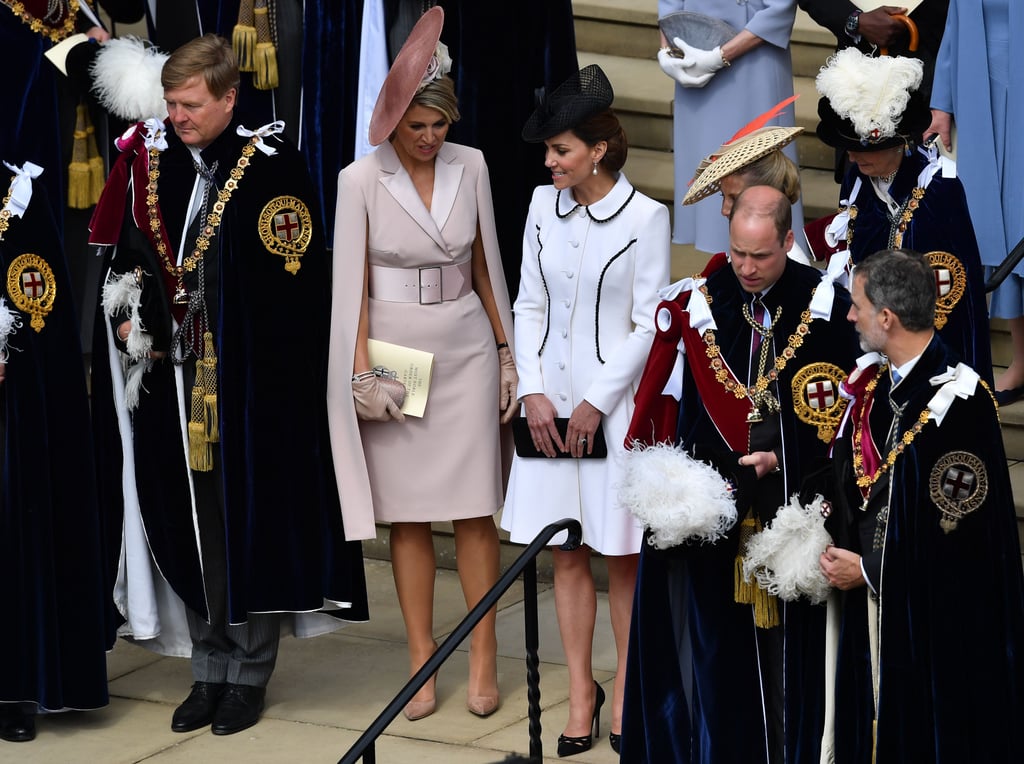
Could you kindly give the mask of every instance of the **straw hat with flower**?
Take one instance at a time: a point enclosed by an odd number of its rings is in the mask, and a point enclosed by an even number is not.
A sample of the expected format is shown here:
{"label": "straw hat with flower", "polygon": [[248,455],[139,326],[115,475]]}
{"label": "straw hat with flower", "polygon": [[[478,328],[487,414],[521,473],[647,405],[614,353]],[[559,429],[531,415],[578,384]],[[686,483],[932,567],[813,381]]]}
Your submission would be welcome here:
{"label": "straw hat with flower", "polygon": [[784,147],[794,140],[805,129],[801,127],[764,127],[765,123],[776,116],[798,96],[792,96],[756,118],[746,125],[716,151],[701,161],[682,201],[683,206],[692,204],[718,192],[722,179],[739,171],[771,153]]}

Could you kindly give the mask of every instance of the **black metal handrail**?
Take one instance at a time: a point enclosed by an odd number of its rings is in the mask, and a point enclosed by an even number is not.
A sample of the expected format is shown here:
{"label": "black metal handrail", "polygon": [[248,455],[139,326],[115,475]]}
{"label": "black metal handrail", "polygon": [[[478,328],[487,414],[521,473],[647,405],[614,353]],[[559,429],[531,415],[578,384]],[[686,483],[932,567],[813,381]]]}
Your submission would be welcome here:
{"label": "black metal handrail", "polygon": [[567,531],[568,539],[559,547],[566,551],[577,549],[582,542],[582,530],[578,520],[566,518],[546,526],[436,650],[431,657],[397,694],[339,761],[339,764],[355,764],[361,756],[364,764],[376,764],[375,742],[410,700],[449,657],[479,622],[497,603],[500,598],[522,574],[524,593],[524,621],[527,673],[527,689],[530,757],[538,760],[542,758],[538,644],[539,640],[538,623],[536,558],[558,532]]}

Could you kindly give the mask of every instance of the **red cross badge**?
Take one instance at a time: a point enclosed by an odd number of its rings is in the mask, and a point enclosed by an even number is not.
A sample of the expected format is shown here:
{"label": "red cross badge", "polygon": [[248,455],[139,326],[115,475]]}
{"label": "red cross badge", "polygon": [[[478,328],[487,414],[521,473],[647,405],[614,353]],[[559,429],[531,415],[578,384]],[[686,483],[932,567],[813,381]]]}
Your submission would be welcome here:
{"label": "red cross badge", "polygon": [[56,293],[56,281],[52,270],[46,261],[36,254],[26,253],[15,258],[9,266],[6,281],[7,292],[16,307],[31,316],[30,326],[39,333],[45,325],[44,317],[52,311]]}
{"label": "red cross badge", "polygon": [[831,442],[846,406],[846,400],[838,395],[839,385],[846,375],[843,369],[836,365],[822,362],[810,364],[799,370],[794,376],[791,382],[794,410],[799,420],[804,423],[816,427],[818,438],[826,443]]}
{"label": "red cross badge", "polygon": [[300,258],[304,255],[312,236],[312,219],[307,205],[295,196],[279,196],[267,203],[261,212],[258,223],[259,236],[267,251],[285,257],[285,269],[294,276],[301,267]]}
{"label": "red cross badge", "polygon": [[933,251],[925,254],[933,270],[936,289],[936,304],[935,327],[941,330],[946,324],[950,313],[956,306],[966,291],[967,281],[966,270],[961,261],[954,255],[948,252]]}
{"label": "red cross badge", "polygon": [[941,514],[939,522],[943,531],[948,534],[956,529],[960,521],[982,506],[987,496],[989,482],[987,469],[979,456],[963,451],[955,451],[946,454],[937,461],[932,469],[929,480],[929,496]]}

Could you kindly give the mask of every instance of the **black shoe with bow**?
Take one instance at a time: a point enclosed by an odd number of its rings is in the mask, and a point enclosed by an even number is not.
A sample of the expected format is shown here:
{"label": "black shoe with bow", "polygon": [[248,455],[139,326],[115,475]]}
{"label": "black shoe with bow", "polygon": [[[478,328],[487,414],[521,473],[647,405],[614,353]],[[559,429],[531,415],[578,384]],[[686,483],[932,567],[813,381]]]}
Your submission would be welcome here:
{"label": "black shoe with bow", "polygon": [[605,694],[603,688],[594,680],[595,692],[595,702],[592,720],[592,727],[591,734],[577,737],[571,737],[563,734],[559,736],[557,743],[557,753],[559,757],[568,757],[591,749],[594,738],[599,737],[600,710],[605,700]]}
{"label": "black shoe with bow", "polygon": [[230,735],[257,724],[264,706],[265,688],[245,685],[228,684],[215,713],[211,730],[214,735]]}
{"label": "black shoe with bow", "polygon": [[172,718],[171,730],[175,732],[188,732],[208,725],[212,722],[220,700],[226,687],[225,683],[213,683],[196,681],[193,685],[190,694],[175,711]]}

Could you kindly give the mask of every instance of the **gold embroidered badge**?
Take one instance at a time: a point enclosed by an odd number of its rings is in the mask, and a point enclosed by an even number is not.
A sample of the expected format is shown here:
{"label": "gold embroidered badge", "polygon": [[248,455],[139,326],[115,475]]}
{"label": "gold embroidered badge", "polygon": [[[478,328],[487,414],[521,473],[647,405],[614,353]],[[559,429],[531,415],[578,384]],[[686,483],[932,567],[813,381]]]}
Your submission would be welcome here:
{"label": "gold embroidered badge", "polygon": [[35,254],[27,253],[15,258],[9,266],[6,283],[8,294],[16,307],[31,316],[30,325],[37,333],[41,331],[45,324],[43,317],[47,316],[52,310],[56,294],[56,282],[53,272],[45,260]]}
{"label": "gold embroidered badge", "polygon": [[817,427],[818,438],[824,442],[830,443],[841,420],[847,401],[839,395],[839,387],[846,374],[841,368],[833,364],[822,362],[808,365],[800,369],[794,376],[791,382],[794,409],[797,416],[804,423]]}
{"label": "gold embroidered badge", "polygon": [[308,248],[312,235],[312,221],[310,212],[305,203],[293,196],[281,196],[273,199],[264,207],[260,215],[258,224],[261,241],[268,250],[286,258],[285,269],[294,276],[301,267],[300,259]]}
{"label": "gold embroidered badge", "polygon": [[936,304],[935,325],[936,329],[942,329],[947,322],[949,314],[964,295],[967,281],[965,268],[960,260],[951,253],[940,251],[932,251],[925,255],[934,270],[936,287]]}
{"label": "gold embroidered badge", "polygon": [[940,527],[947,534],[955,530],[962,519],[979,508],[986,499],[989,483],[986,467],[980,458],[968,452],[956,451],[945,454],[937,461],[930,474],[929,485],[930,498],[941,513]]}

